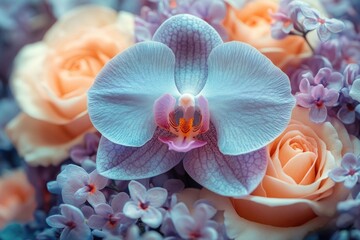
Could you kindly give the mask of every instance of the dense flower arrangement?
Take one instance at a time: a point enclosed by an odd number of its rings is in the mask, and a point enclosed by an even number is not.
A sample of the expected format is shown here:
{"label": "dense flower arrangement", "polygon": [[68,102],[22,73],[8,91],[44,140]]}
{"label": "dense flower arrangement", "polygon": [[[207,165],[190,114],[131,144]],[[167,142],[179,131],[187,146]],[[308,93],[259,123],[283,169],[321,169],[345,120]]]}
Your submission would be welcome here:
{"label": "dense flower arrangement", "polygon": [[360,239],[360,0],[341,0],[302,1],[296,0],[105,0],[63,1],[49,0],[14,1],[2,0],[0,8],[0,239],[80,239],[281,239]]}

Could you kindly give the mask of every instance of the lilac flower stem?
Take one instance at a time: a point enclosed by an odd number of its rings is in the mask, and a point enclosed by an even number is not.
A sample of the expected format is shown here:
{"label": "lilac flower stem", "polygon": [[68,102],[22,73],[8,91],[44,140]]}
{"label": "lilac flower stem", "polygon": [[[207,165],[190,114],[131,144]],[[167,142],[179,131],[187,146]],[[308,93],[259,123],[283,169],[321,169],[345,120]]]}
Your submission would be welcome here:
{"label": "lilac flower stem", "polygon": [[107,189],[108,189],[117,193],[118,193],[122,192],[120,190],[116,188],[117,187],[113,185],[109,185],[104,188]]}
{"label": "lilac flower stem", "polygon": [[314,53],[314,49],[311,45],[307,38],[307,34],[310,32],[308,31],[304,33],[303,36],[304,39],[310,48],[312,52],[313,53]]}
{"label": "lilac flower stem", "polygon": [[307,38],[307,34],[311,31],[304,32],[304,33],[297,31],[292,31],[288,34],[291,35],[303,37],[307,44],[310,48],[312,52],[313,53],[314,53],[314,49],[311,45]]}

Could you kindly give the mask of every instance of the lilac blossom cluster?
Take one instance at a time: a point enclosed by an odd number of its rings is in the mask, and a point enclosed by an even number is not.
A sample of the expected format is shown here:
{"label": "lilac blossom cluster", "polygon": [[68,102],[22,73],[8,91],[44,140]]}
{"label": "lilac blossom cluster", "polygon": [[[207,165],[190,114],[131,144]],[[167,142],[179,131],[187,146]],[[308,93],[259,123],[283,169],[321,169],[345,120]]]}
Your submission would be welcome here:
{"label": "lilac blossom cluster", "polygon": [[222,22],[226,14],[226,6],[223,0],[211,0],[204,4],[202,0],[175,0],[171,1],[165,0],[148,0],[149,4],[142,7],[140,15],[135,18],[135,31],[136,41],[139,42],[147,40],[151,40],[155,32],[163,22],[172,16],[187,13],[196,16],[204,20],[217,30],[224,41],[227,37],[226,32],[222,25]]}
{"label": "lilac blossom cluster", "polygon": [[345,187],[351,190],[351,197],[344,201],[338,203],[337,208],[338,212],[338,216],[335,223],[338,230],[333,233],[331,239],[359,239],[360,235],[360,170],[360,156],[356,156],[351,153],[345,154],[341,163],[341,166],[334,169],[328,175],[336,182],[343,183]]}
{"label": "lilac blossom cluster", "polygon": [[73,162],[81,165],[71,164],[64,164],[55,181],[48,182],[47,187],[51,193],[59,196],[57,205],[51,211],[45,222],[52,228],[46,228],[37,235],[45,239],[52,237],[62,239],[91,239],[96,238],[109,239],[227,239],[223,225],[214,220],[218,212],[209,202],[199,199],[191,207],[177,200],[177,194],[183,190],[185,186],[180,179],[169,179],[168,173],[154,178],[135,181],[114,181],[99,175],[94,167],[99,137],[99,133],[93,133],[85,136],[84,143],[76,146],[70,151]]}
{"label": "lilac blossom cluster", "polygon": [[344,28],[344,23],[339,20],[332,18],[328,18],[321,15],[317,10],[312,8],[307,4],[301,1],[287,0],[281,0],[280,3],[278,12],[271,14],[274,21],[272,28],[272,36],[276,39],[282,39],[289,35],[296,35],[305,36],[311,31],[316,30],[318,37],[323,43],[331,38],[332,33],[337,33],[341,32]]}
{"label": "lilac blossom cluster", "polygon": [[351,134],[359,135],[360,107],[359,103],[360,99],[360,73],[359,69],[360,51],[360,45],[358,41],[359,36],[354,31],[350,31],[320,45],[316,50],[315,55],[303,61],[300,67],[291,73],[290,76],[292,83],[292,90],[297,99],[297,104],[303,107],[312,109],[310,116],[312,121],[320,123],[326,120],[327,115],[336,117],[343,122]]}

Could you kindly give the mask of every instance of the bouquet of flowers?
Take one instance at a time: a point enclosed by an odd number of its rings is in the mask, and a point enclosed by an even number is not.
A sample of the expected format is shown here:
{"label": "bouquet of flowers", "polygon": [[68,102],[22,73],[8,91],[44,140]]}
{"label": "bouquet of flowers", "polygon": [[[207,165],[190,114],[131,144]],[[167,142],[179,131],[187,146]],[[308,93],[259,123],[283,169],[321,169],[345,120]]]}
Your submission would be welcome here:
{"label": "bouquet of flowers", "polygon": [[354,0],[122,0],[61,0],[24,0],[18,1],[0,0],[0,239],[59,239],[64,240],[107,239],[205,239],[275,239],[360,239],[360,1]]}

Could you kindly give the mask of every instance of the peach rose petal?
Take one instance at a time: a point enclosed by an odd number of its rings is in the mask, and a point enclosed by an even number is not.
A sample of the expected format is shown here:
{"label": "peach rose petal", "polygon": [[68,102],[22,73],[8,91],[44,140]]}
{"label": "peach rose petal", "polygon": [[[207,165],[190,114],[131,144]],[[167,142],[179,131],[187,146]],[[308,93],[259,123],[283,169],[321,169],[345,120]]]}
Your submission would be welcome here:
{"label": "peach rose petal", "polygon": [[68,157],[70,148],[76,144],[81,142],[85,133],[94,130],[91,124],[86,122],[90,121],[86,114],[83,118],[79,118],[78,121],[69,125],[57,125],[37,120],[25,114],[20,114],[7,125],[6,132],[18,150],[20,155],[25,157],[25,160],[31,165],[39,165],[43,166],[56,165]]}
{"label": "peach rose petal", "polygon": [[281,68],[286,67],[289,63],[293,64],[297,63],[299,59],[307,57],[311,55],[311,51],[302,37],[296,36],[288,36],[287,38],[280,40],[273,39],[271,35],[271,24],[272,20],[269,12],[276,12],[278,5],[278,1],[260,0],[255,1],[247,2],[241,9],[237,9],[229,5],[226,17],[223,24],[229,35],[229,39],[232,40],[241,41],[249,44],[253,46],[266,56],[276,65]]}
{"label": "peach rose petal", "polygon": [[[305,177],[309,170],[310,169],[314,170],[314,165],[316,160],[316,156],[314,153],[310,152],[306,152],[299,154],[288,161],[283,168],[285,173],[293,178],[297,184],[301,184],[300,183]],[[315,178],[315,173],[316,172],[312,171],[309,174],[311,179],[307,181],[313,182]]]}
{"label": "peach rose petal", "polygon": [[[335,158],[335,160],[338,160],[342,158],[342,154],[341,154],[343,146],[343,145],[340,138],[339,140],[339,135],[335,127],[329,122],[325,122],[325,123],[320,125],[312,122],[309,118],[309,109],[302,108],[300,107],[296,107],[293,111],[293,117],[291,118],[295,119],[305,125],[310,127],[319,137],[319,138],[323,140],[328,150],[331,151]],[[349,143],[346,143],[350,145],[350,140]],[[342,134],[341,131],[340,134]]]}
{"label": "peach rose petal", "polygon": [[[225,219],[224,223],[228,237],[237,240],[260,239],[275,240],[302,239],[308,232],[319,228],[325,224],[329,220],[323,217],[319,217],[315,218],[300,226],[296,227],[276,227],[259,223],[253,222],[239,216],[236,212],[231,203],[230,199],[215,194],[203,188],[200,193],[200,197],[208,200],[219,210],[223,210]],[[293,216],[295,214],[290,214]]]}
{"label": "peach rose petal", "polygon": [[19,221],[23,222],[30,221],[33,217],[33,213],[36,208],[35,191],[32,185],[29,183],[24,171],[20,170],[10,172],[0,177],[0,229],[5,226],[8,222],[13,221]]}
{"label": "peach rose petal", "polygon": [[76,34],[80,36],[82,32],[87,32],[93,28],[99,28],[116,22],[117,16],[117,12],[111,9],[94,5],[86,5],[77,8],[65,15],[57,21],[54,25],[46,34],[44,38],[46,43],[50,45],[54,45],[61,44],[62,41],[66,40],[67,36],[72,36],[70,35]]}
{"label": "peach rose petal", "polygon": [[21,109],[34,118],[59,124],[68,122],[69,120],[64,117],[56,111],[51,105],[49,101],[44,101],[46,94],[46,89],[41,80],[43,76],[42,68],[40,68],[43,64],[47,49],[46,45],[42,43],[36,43],[28,45],[22,49],[16,58],[11,83],[11,87],[15,98],[19,104]]}

